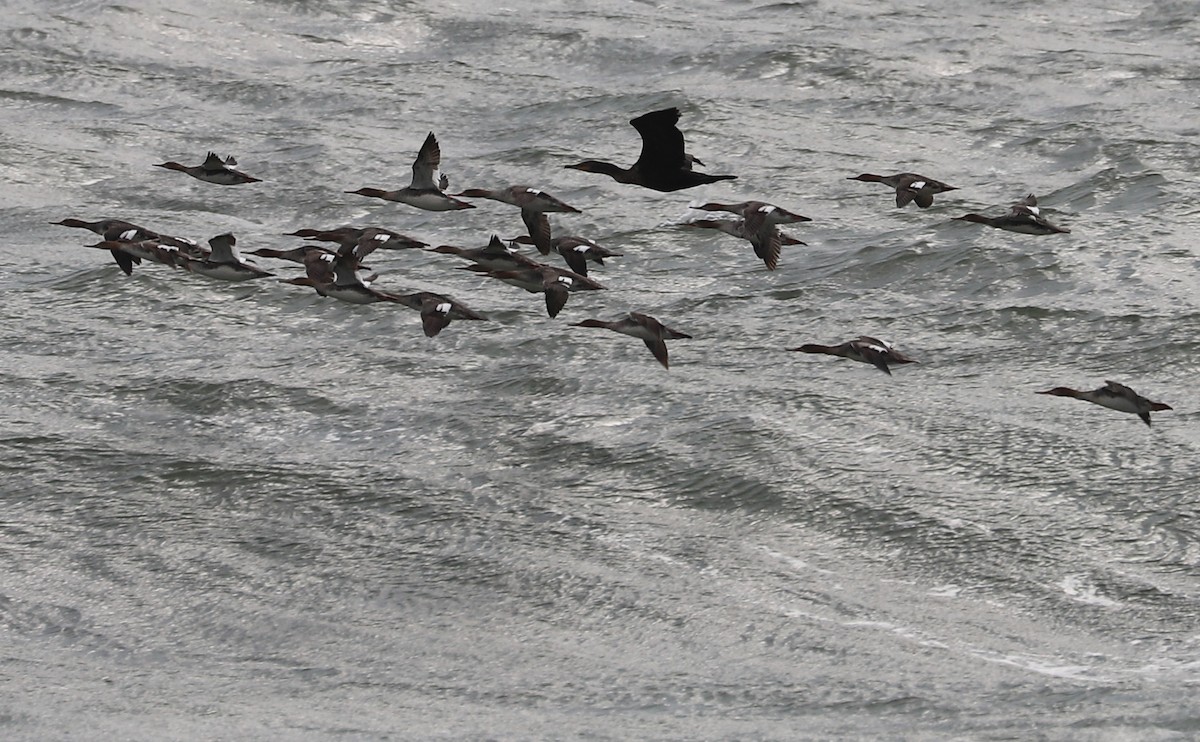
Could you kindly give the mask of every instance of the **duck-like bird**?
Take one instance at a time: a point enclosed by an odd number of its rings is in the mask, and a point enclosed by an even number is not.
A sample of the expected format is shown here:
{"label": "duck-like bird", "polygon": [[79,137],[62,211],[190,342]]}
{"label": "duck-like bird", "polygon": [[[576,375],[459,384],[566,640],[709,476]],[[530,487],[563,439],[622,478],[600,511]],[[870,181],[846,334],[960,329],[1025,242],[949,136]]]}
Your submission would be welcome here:
{"label": "duck-like bird", "polygon": [[[707,203],[694,207],[704,211],[722,211],[738,214],[742,219],[739,236],[749,241],[753,247],[757,256],[762,259],[768,270],[775,270],[779,259],[784,238],[777,225],[811,221],[810,218],[794,213],[780,207],[760,201],[748,201],[734,204]],[[719,223],[710,227],[733,234],[732,227],[721,224],[719,220],[712,220]],[[711,226],[706,224],[700,226]]]}
{"label": "duck-like bird", "polygon": [[167,245],[151,239],[134,241],[124,240],[106,239],[100,242],[86,247],[109,250],[118,264],[127,275],[131,275],[133,265],[140,265],[144,259],[176,268],[185,263],[188,258],[180,249],[172,245]]}
{"label": "duck-like bird", "polygon": [[[377,249],[392,250],[417,249],[427,247],[427,243],[397,232],[379,227],[368,227],[364,228],[345,226],[327,230],[307,228],[294,231],[285,236],[296,236],[311,240],[338,243],[341,249],[355,248],[366,251],[359,255],[360,259],[368,253]],[[370,249],[364,249],[369,245]]]}
{"label": "duck-like bird", "polygon": [[998,217],[990,217],[975,213],[970,213],[954,219],[983,224],[995,228],[1013,232],[1035,235],[1044,235],[1058,233],[1070,233],[1070,229],[1052,224],[1042,215],[1034,194],[1029,194],[1025,199],[1011,206],[1008,213]]}
{"label": "duck-like bird", "polygon": [[663,192],[670,192],[719,181],[735,179],[734,175],[711,175],[692,170],[693,164],[704,165],[699,160],[686,153],[683,135],[676,125],[680,117],[679,108],[669,108],[648,113],[631,120],[630,124],[638,131],[642,139],[642,149],[636,162],[628,169],[606,161],[588,160],[565,167],[609,176],[618,182],[641,186]]}
{"label": "duck-like bird", "polygon": [[[605,258],[622,257],[623,254],[608,249],[587,238],[566,235],[556,237],[551,240],[551,250],[560,254],[570,269],[584,276],[588,275],[588,261],[603,266]],[[523,235],[509,242],[523,244],[532,244],[532,239]]]}
{"label": "duck-like bird", "polygon": [[915,202],[919,208],[929,208],[933,203],[934,194],[955,190],[958,188],[936,180],[914,173],[900,173],[884,176],[868,173],[848,178],[852,180],[881,183],[895,190],[897,207],[902,208],[911,202]]}
{"label": "duck-like bird", "polygon": [[444,211],[474,208],[472,204],[457,199],[444,192],[449,183],[448,177],[439,172],[441,155],[439,146],[434,133],[430,132],[424,142],[412,167],[413,175],[410,185],[400,190],[390,191],[366,187],[353,191],[346,191],[349,193],[403,203],[428,211]]}
{"label": "duck-like bird", "polygon": [[306,276],[284,280],[285,283],[310,286],[320,295],[355,304],[369,304],[383,302],[403,305],[421,313],[424,334],[431,338],[436,336],[453,320],[488,320],[486,316],[478,313],[450,297],[430,292],[417,292],[410,294],[396,294],[373,289],[370,284],[373,277],[366,278],[360,277],[358,261],[353,251],[334,253],[313,250],[305,259]]}
{"label": "duck-like bird", "polygon": [[451,254],[471,261],[487,271],[507,271],[525,268],[538,268],[541,264],[533,259],[519,253],[516,247],[507,245],[496,235],[492,235],[490,241],[486,246],[477,248],[467,248],[450,245],[440,245],[430,251],[445,254]]}
{"label": "duck-like bird", "polygon": [[615,332],[641,339],[663,367],[669,369],[668,352],[665,340],[672,339],[690,339],[692,336],[663,325],[660,321],[648,315],[630,311],[626,317],[615,321],[607,321],[596,319],[588,319],[572,325],[579,327],[596,327],[609,329]]}
{"label": "duck-like bird", "polygon": [[544,293],[548,316],[555,317],[563,309],[571,292],[583,290],[598,290],[606,287],[591,279],[571,271],[537,263],[532,266],[523,266],[506,270],[490,270],[477,262],[463,269],[487,275],[523,289],[531,293]]}
{"label": "duck-like bird", "polygon": [[204,257],[208,250],[189,239],[160,234],[124,220],[116,219],[106,219],[87,221],[74,218],[68,218],[51,224],[88,230],[102,237],[103,243],[87,246],[108,249],[123,272],[131,276],[134,265],[141,264],[142,257],[175,266],[175,259],[170,250],[164,251],[154,250],[148,244],[143,250],[123,248],[118,244],[106,243],[152,243],[158,246],[172,247],[191,257]]}
{"label": "duck-like bird", "polygon": [[801,352],[833,355],[872,365],[891,376],[890,366],[917,362],[902,354],[890,343],[868,336],[861,336],[857,339],[832,346],[817,344],[807,344],[789,350]]}
{"label": "duck-like bird", "polygon": [[1172,410],[1172,406],[1159,402],[1154,402],[1140,395],[1129,387],[1106,379],[1105,386],[1094,390],[1080,391],[1065,387],[1058,387],[1035,393],[1049,395],[1070,397],[1094,403],[1117,411],[1136,414],[1147,426],[1151,426],[1150,412],[1157,411]]}
{"label": "duck-like bird", "polygon": [[371,278],[365,279],[359,275],[359,263],[353,252],[337,253],[319,250],[313,250],[305,254],[303,260],[306,272],[305,276],[288,279],[283,279],[283,283],[312,287],[319,295],[354,304],[368,304],[380,302],[397,302],[396,297],[370,287]]}
{"label": "duck-like bird", "polygon": [[551,229],[547,212],[570,213],[580,213],[578,209],[543,191],[528,186],[517,185],[497,190],[475,188],[467,189],[455,195],[470,198],[485,198],[516,206],[521,209],[521,215],[533,242],[541,254],[548,255],[552,248]]}
{"label": "duck-like bird", "polygon": [[236,247],[236,238],[230,232],[213,237],[208,241],[212,251],[203,259],[184,258],[183,264],[188,270],[211,278],[228,281],[242,281],[271,276],[273,274],[242,258]]}
{"label": "duck-like bird", "polygon": [[169,161],[155,166],[181,172],[203,181],[220,185],[236,185],[262,181],[236,169],[237,161],[232,155],[223,159],[215,153],[210,151],[202,164],[194,166],[186,166],[174,161]]}
{"label": "duck-like bird", "polygon": [[488,319],[453,299],[440,294],[428,292],[417,292],[412,294],[403,294],[391,295],[395,301],[420,312],[424,334],[431,338],[436,336],[453,320],[471,320],[482,321]]}

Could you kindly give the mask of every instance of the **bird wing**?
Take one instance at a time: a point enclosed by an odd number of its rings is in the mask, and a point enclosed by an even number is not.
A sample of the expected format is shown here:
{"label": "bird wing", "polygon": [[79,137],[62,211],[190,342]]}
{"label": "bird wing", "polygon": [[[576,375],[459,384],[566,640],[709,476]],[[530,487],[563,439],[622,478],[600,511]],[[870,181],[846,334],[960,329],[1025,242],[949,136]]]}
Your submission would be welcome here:
{"label": "bird wing", "polygon": [[670,108],[645,114],[629,121],[642,137],[642,148],[636,165],[663,168],[686,169],[688,161],[684,151],[684,137],[676,125],[681,115],[677,108]]}
{"label": "bird wing", "polygon": [[542,255],[548,255],[551,251],[551,228],[548,218],[544,212],[522,208],[521,215],[535,246]]}
{"label": "bird wing", "polygon": [[242,263],[241,258],[235,247],[236,239],[230,232],[213,237],[208,241],[212,250],[209,257],[212,262],[221,263]]}
{"label": "bird wing", "polygon": [[571,270],[583,276],[587,276],[587,256],[586,252],[587,248],[579,249],[575,247],[568,247],[563,244],[559,244],[558,251]]}
{"label": "bird wing", "polygon": [[546,307],[547,307],[548,315],[553,318],[560,312],[567,302],[569,295],[568,288],[556,282],[554,284],[545,286],[544,290]]}
{"label": "bird wing", "polygon": [[435,180],[435,173],[440,169],[440,148],[433,132],[430,132],[424,142],[412,167],[413,173],[411,188],[422,190],[438,190]]}

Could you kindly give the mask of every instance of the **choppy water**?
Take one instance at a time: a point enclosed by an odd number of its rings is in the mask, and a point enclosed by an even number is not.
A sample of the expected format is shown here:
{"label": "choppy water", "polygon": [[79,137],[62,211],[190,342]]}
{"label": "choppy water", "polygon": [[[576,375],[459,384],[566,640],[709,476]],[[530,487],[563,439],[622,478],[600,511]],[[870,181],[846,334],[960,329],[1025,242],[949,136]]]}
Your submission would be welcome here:
{"label": "choppy water", "polygon": [[[593,4],[178,1],[125,5],[24,0],[0,16],[0,209],[7,232],[0,349],[0,619],[4,640],[0,734],[7,739],[1191,739],[1200,734],[1200,443],[1193,404],[1200,318],[1195,247],[1200,27],[1193,3],[606,2]],[[383,289],[446,291],[493,318],[424,338],[414,311],[342,304],[281,283],[226,284],[152,265],[125,277],[85,232],[48,225],[51,220],[116,217],[198,239],[233,230],[242,248],[295,246],[294,228],[377,223],[437,244],[477,245],[522,231],[514,208],[486,201],[473,211],[435,214],[342,193],[361,186],[400,187],[427,131],[437,132],[453,187],[532,183],[583,209],[554,223],[626,254],[595,274],[610,290],[578,295],[551,321],[535,296],[461,271],[452,257],[414,251],[372,256]],[[562,168],[585,157],[631,162],[639,145],[629,117],[677,104],[691,153],[738,181],[665,195]],[[736,239],[679,228],[695,201],[764,199],[813,217],[771,274]],[[1133,416],[1031,392],[1060,384],[1090,389],[1112,378],[1175,406],[1147,428]],[[863,333],[885,336],[922,362],[887,376],[850,361],[785,352],[801,342],[837,342]],[[641,309],[696,337],[671,343],[672,369],[664,372],[637,340],[568,323]],[[1032,238],[951,220],[968,210],[996,214],[1029,191],[1072,234]],[[911,169],[959,186],[927,211],[895,209],[887,190],[846,176]],[[207,149],[233,153],[263,184],[223,189],[151,166],[168,159],[197,163]]]}

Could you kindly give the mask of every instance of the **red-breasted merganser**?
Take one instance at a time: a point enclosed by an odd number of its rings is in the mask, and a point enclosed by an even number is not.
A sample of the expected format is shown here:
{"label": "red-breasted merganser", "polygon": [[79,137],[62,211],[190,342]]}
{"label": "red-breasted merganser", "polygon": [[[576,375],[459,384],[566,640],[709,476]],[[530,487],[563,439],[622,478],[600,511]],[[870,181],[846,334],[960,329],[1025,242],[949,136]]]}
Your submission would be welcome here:
{"label": "red-breasted merganser", "polygon": [[[773,270],[777,267],[782,245],[803,245],[807,244],[775,228],[773,233],[768,232],[766,242],[759,238],[756,233],[747,231],[744,220],[697,219],[683,224],[685,226],[713,229],[750,242],[756,254],[764,263],[768,270]],[[778,243],[772,238],[778,235]]]}
{"label": "red-breasted merganser", "polygon": [[567,213],[580,213],[578,209],[545,192],[528,186],[517,185],[497,190],[474,188],[467,189],[455,195],[468,198],[485,198],[516,206],[521,209],[521,216],[535,245],[541,254],[548,255],[551,249],[551,228],[546,212]]}
{"label": "red-breasted merganser", "polygon": [[428,292],[418,292],[410,294],[398,294],[380,291],[370,286],[370,280],[359,276],[357,259],[351,251],[336,254],[314,252],[305,259],[306,276],[286,280],[285,283],[310,286],[316,290],[318,294],[354,304],[367,304],[383,302],[399,304],[420,311],[424,333],[428,337],[434,337],[453,320],[488,320],[485,316],[474,311],[458,301],[440,294]]}
{"label": "red-breasted merganser", "polygon": [[216,154],[210,151],[202,164],[195,166],[185,166],[177,162],[169,161],[155,166],[184,173],[202,181],[220,185],[237,185],[262,181],[254,177],[232,168],[238,164],[234,156],[228,156],[223,160]]}
{"label": "red-breasted merganser", "polygon": [[[587,276],[588,272],[587,262],[593,262],[603,267],[605,258],[622,257],[623,254],[605,248],[591,240],[582,237],[565,235],[551,239],[551,250],[558,253],[564,260],[572,271]],[[521,236],[510,241],[511,243],[532,244],[532,240],[526,236]]]}
{"label": "red-breasted merganser", "polygon": [[1013,205],[1007,214],[997,217],[988,217],[974,212],[954,219],[983,224],[995,228],[1013,232],[1035,235],[1044,235],[1058,233],[1070,233],[1070,229],[1055,225],[1046,220],[1037,205],[1037,199],[1032,193],[1023,200]]}
{"label": "red-breasted merganser", "polygon": [[433,338],[453,320],[468,320],[483,321],[489,319],[460,303],[444,295],[428,292],[418,292],[411,294],[391,294],[393,300],[421,313],[424,334],[428,337]]}
{"label": "red-breasted merganser", "polygon": [[719,181],[735,179],[734,175],[710,175],[692,170],[692,164],[703,165],[700,161],[685,152],[684,137],[676,125],[680,118],[678,107],[648,113],[631,120],[630,124],[638,131],[642,139],[642,148],[638,159],[630,168],[624,168],[609,162],[590,160],[567,166],[567,168],[608,175],[618,182],[637,185],[663,192],[670,192]]}
{"label": "red-breasted merganser", "polygon": [[134,241],[106,239],[96,244],[87,245],[87,247],[109,250],[125,275],[131,275],[133,265],[140,265],[144,259],[177,268],[188,259],[177,247],[165,245],[153,240]]}
{"label": "red-breasted merganser", "polygon": [[900,173],[884,176],[868,173],[864,173],[847,179],[868,182],[882,183],[896,191],[896,206],[902,208],[911,202],[915,202],[919,208],[927,208],[932,206],[934,194],[955,190],[958,188],[936,180],[914,173]]}
{"label": "red-breasted merganser", "polygon": [[377,249],[399,250],[404,249],[420,249],[428,244],[391,230],[375,227],[363,228],[344,227],[333,230],[322,231],[303,229],[293,234],[307,239],[338,243],[338,254],[352,253],[360,262]]}
{"label": "red-breasted merganser", "polygon": [[115,219],[104,219],[93,221],[87,221],[75,218],[68,218],[55,222],[51,222],[51,224],[83,229],[90,231],[98,235],[102,235],[107,231],[113,228],[134,229],[139,229],[141,228],[125,220]]}
{"label": "red-breasted merganser", "polygon": [[571,271],[542,264],[534,266],[524,266],[509,270],[490,270],[477,263],[462,269],[487,275],[523,289],[531,293],[544,293],[547,312],[550,317],[555,317],[565,305],[571,292],[583,290],[597,290],[607,288],[591,279]]}
{"label": "red-breasted merganser", "polygon": [[184,265],[189,271],[219,280],[230,281],[242,281],[271,276],[273,274],[242,258],[236,247],[236,238],[230,232],[213,237],[208,241],[211,248],[210,254],[204,259],[186,259]]}
{"label": "red-breasted merganser", "polygon": [[1071,397],[1094,403],[1117,411],[1136,414],[1147,426],[1151,425],[1150,411],[1172,410],[1172,406],[1159,402],[1154,402],[1140,395],[1130,388],[1113,381],[1105,381],[1105,386],[1094,390],[1080,391],[1065,387],[1058,387],[1035,393],[1057,396]]}
{"label": "red-breasted merganser", "polygon": [[579,327],[596,327],[609,329],[615,332],[641,339],[664,368],[669,368],[668,352],[665,340],[672,339],[690,339],[692,336],[665,326],[658,320],[648,315],[630,311],[626,317],[615,321],[607,321],[595,319],[588,319],[572,325]]}
{"label": "red-breasted merganser", "polygon": [[394,231],[378,227],[370,227],[362,228],[345,226],[329,230],[324,230],[305,228],[287,234],[287,236],[297,236],[305,239],[338,243],[341,248],[356,248],[360,251],[359,258],[377,249],[390,250],[418,249],[428,247],[427,243]]}
{"label": "red-breasted merganser", "polygon": [[298,263],[304,263],[307,257],[313,253],[335,254],[334,250],[322,246],[306,244],[300,247],[288,249],[260,248],[246,252],[250,255],[272,258]]}
{"label": "red-breasted merganser", "polygon": [[[202,257],[207,251],[189,239],[163,235],[127,221],[118,219],[104,219],[93,221],[87,221],[74,218],[68,218],[51,224],[75,228],[85,229],[101,236],[105,242],[121,242],[125,243],[148,242],[178,248],[193,257]],[[106,246],[102,249],[109,249],[115,261],[126,275],[131,275],[133,266],[140,263],[142,259],[136,250],[123,250],[113,246]],[[158,253],[147,248],[143,253],[159,255]],[[166,264],[174,265],[173,259]],[[151,258],[163,262],[159,257]],[[99,247],[99,245],[89,245],[89,247]]]}
{"label": "red-breasted merganser", "polygon": [[397,298],[393,295],[370,288],[371,279],[360,276],[358,259],[350,252],[341,254],[328,252],[313,251],[304,257],[306,276],[282,280],[283,283],[312,287],[319,295],[354,304],[368,304],[380,302],[400,303]]}
{"label": "red-breasted merganser", "polygon": [[[741,239],[750,240],[751,236],[747,233],[744,219],[697,219],[685,223],[681,226],[705,228],[719,231]],[[781,244],[786,246],[795,245],[806,245],[808,244],[785,233],[780,229],[780,236]]]}
{"label": "red-breasted merganser", "polygon": [[497,235],[492,235],[488,245],[478,248],[466,248],[449,245],[442,245],[432,249],[431,251],[444,254],[451,254],[472,261],[488,271],[504,271],[530,267],[535,268],[540,267],[541,263],[519,253],[515,247],[504,244]]}
{"label": "red-breasted merganser", "polygon": [[164,245],[178,247],[186,253],[197,255],[206,254],[207,250],[191,239],[161,234],[124,220],[114,219],[104,219],[90,222],[73,218],[69,218],[51,224],[85,229],[101,236],[106,240],[133,242],[152,240]]}
{"label": "red-breasted merganser", "polygon": [[[737,214],[742,217],[743,238],[751,243],[757,256],[762,259],[768,270],[775,270],[780,255],[783,238],[778,225],[811,221],[811,219],[774,205],[759,201],[749,201],[732,204],[710,202],[693,207],[705,211],[723,211]],[[725,227],[716,227],[724,231]]]}
{"label": "red-breasted merganser", "polygon": [[403,203],[428,211],[444,211],[474,208],[473,204],[467,203],[448,195],[444,192],[448,185],[448,178],[439,172],[441,153],[434,133],[430,132],[424,142],[412,167],[413,175],[410,185],[400,190],[390,191],[364,187],[349,193]]}
{"label": "red-breasted merganser", "polygon": [[868,336],[861,336],[857,339],[832,346],[817,344],[807,344],[789,350],[802,352],[833,355],[872,365],[891,376],[890,366],[917,362],[907,357],[894,348],[891,344]]}

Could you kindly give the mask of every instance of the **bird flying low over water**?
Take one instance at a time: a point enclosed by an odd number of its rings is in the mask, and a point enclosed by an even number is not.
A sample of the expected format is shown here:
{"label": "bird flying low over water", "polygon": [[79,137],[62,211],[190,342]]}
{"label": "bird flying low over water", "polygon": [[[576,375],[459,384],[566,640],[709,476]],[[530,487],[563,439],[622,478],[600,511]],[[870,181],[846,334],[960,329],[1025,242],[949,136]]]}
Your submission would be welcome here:
{"label": "bird flying low over water", "polygon": [[708,220],[694,226],[714,228],[729,234],[735,234],[749,241],[753,247],[756,255],[763,261],[768,270],[775,270],[780,256],[784,238],[777,225],[811,221],[811,219],[771,204],[760,201],[748,201],[739,203],[729,204],[711,202],[692,207],[704,211],[720,211],[734,213],[742,217],[740,227],[730,224],[726,224],[721,220]]}
{"label": "bird flying low over water", "polygon": [[363,228],[348,226],[327,230],[304,228],[287,234],[287,236],[296,236],[311,240],[338,243],[341,249],[355,248],[360,259],[376,249],[391,250],[417,249],[427,247],[427,243],[397,232],[379,227],[367,227]]}
{"label": "bird flying low over water", "polygon": [[958,189],[942,182],[913,173],[900,173],[884,176],[868,173],[857,175],[847,179],[868,182],[874,182],[881,183],[896,190],[896,206],[902,208],[911,202],[915,202],[919,208],[929,208],[933,203],[934,194]]}
{"label": "bird flying low over water", "polygon": [[1058,387],[1035,393],[1049,395],[1070,397],[1094,403],[1115,410],[1137,415],[1147,426],[1151,425],[1150,411],[1172,410],[1172,406],[1159,402],[1154,402],[1138,394],[1129,387],[1113,381],[1105,381],[1105,386],[1094,390],[1080,391],[1065,387]]}
{"label": "bird flying low over water", "polygon": [[134,267],[145,259],[177,267],[176,254],[184,254],[191,257],[203,258],[209,250],[189,239],[160,234],[124,220],[116,219],[102,219],[93,221],[68,218],[51,224],[88,230],[103,237],[101,243],[87,246],[109,250],[117,264],[126,275],[131,275]]}
{"label": "bird flying low over water", "polygon": [[271,276],[273,274],[244,259],[236,249],[236,237],[228,232],[214,237],[208,241],[212,251],[203,259],[184,258],[182,264],[187,270],[215,279],[229,281],[242,281]]}
{"label": "bird flying low over water", "polygon": [[588,319],[572,325],[579,327],[596,327],[608,329],[618,333],[641,339],[664,368],[669,368],[668,352],[665,340],[672,339],[690,339],[692,336],[665,326],[658,320],[651,316],[631,311],[626,317],[615,321],[607,321],[596,319]]}
{"label": "bird flying low over water", "polygon": [[109,250],[125,275],[132,275],[132,266],[141,264],[143,260],[160,263],[177,269],[187,258],[176,246],[169,246],[150,239],[137,241],[106,239],[100,242],[86,247]]}
{"label": "bird flying low over water", "polygon": [[679,108],[670,108],[648,113],[631,120],[630,124],[638,131],[642,139],[642,149],[636,162],[628,169],[606,161],[588,160],[565,167],[572,169],[608,175],[618,182],[641,186],[663,192],[670,192],[719,181],[735,179],[734,175],[711,175],[692,170],[693,164],[703,165],[699,160],[686,153],[683,135],[676,125],[680,117]]}
{"label": "bird flying low over water", "polygon": [[580,213],[578,209],[543,191],[528,186],[517,185],[497,190],[476,188],[467,189],[455,195],[470,198],[486,198],[518,207],[531,239],[541,254],[548,255],[552,248],[551,229],[547,212],[568,213]]}
{"label": "bird flying low over water", "polygon": [[439,172],[441,156],[440,147],[433,132],[429,132],[412,166],[413,175],[410,185],[402,189],[391,191],[365,187],[348,193],[377,198],[384,200],[402,203],[424,210],[433,211],[444,211],[474,208],[472,204],[460,200],[448,195],[444,192],[449,183],[448,177]]}
{"label": "bird flying low over water", "polygon": [[430,249],[430,251],[445,254],[451,254],[471,261],[488,271],[501,271],[514,270],[522,268],[536,268],[540,266],[539,262],[518,252],[517,247],[506,245],[497,235],[492,235],[489,243],[485,246],[477,248],[466,248],[449,245],[442,245]]}
{"label": "bird flying low over water", "polygon": [[360,275],[358,259],[353,250],[340,251],[336,253],[314,250],[305,257],[306,276],[286,280],[285,283],[310,286],[320,295],[355,304],[369,304],[383,302],[403,305],[420,312],[423,330],[426,337],[435,337],[453,320],[470,320],[481,321],[489,319],[452,298],[432,292],[417,292],[410,294],[399,294],[381,291],[371,287],[372,277],[364,278]]}
{"label": "bird flying low over water", "polygon": [[[603,266],[605,258],[622,257],[622,253],[616,252],[603,247],[589,239],[576,236],[566,235],[555,237],[551,241],[551,251],[559,253],[570,269],[584,276],[588,275],[588,261]],[[510,242],[521,244],[532,244],[532,239],[526,236],[516,238]]]}
{"label": "bird flying low over water", "polygon": [[1036,197],[1030,193],[1026,198],[1010,207],[1010,211],[1002,216],[990,217],[975,213],[970,213],[954,219],[983,224],[1001,230],[1034,235],[1043,235],[1059,233],[1070,233],[1070,229],[1052,224],[1042,215]]}
{"label": "bird flying low over water", "polygon": [[548,316],[555,317],[566,304],[570,293],[576,291],[605,289],[606,287],[587,277],[571,271],[539,263],[502,270],[490,270],[478,262],[462,269],[487,275],[531,293],[544,293]]}
{"label": "bird flying low over water", "polygon": [[790,350],[808,353],[825,354],[843,357],[848,359],[873,365],[890,376],[891,372],[889,366],[912,363],[916,361],[902,354],[889,343],[869,336],[861,336],[857,339],[832,346],[817,344],[806,344]]}
{"label": "bird flying low over water", "polygon": [[215,153],[210,151],[202,164],[194,166],[185,166],[177,162],[169,161],[155,166],[181,172],[203,181],[220,185],[236,185],[262,181],[243,172],[233,169],[238,163],[232,155],[222,159]]}
{"label": "bird flying low over water", "polygon": [[394,300],[421,313],[423,331],[426,336],[431,338],[436,336],[453,320],[464,320],[483,321],[488,319],[453,299],[443,295],[429,292],[418,292],[410,294],[392,294]]}

